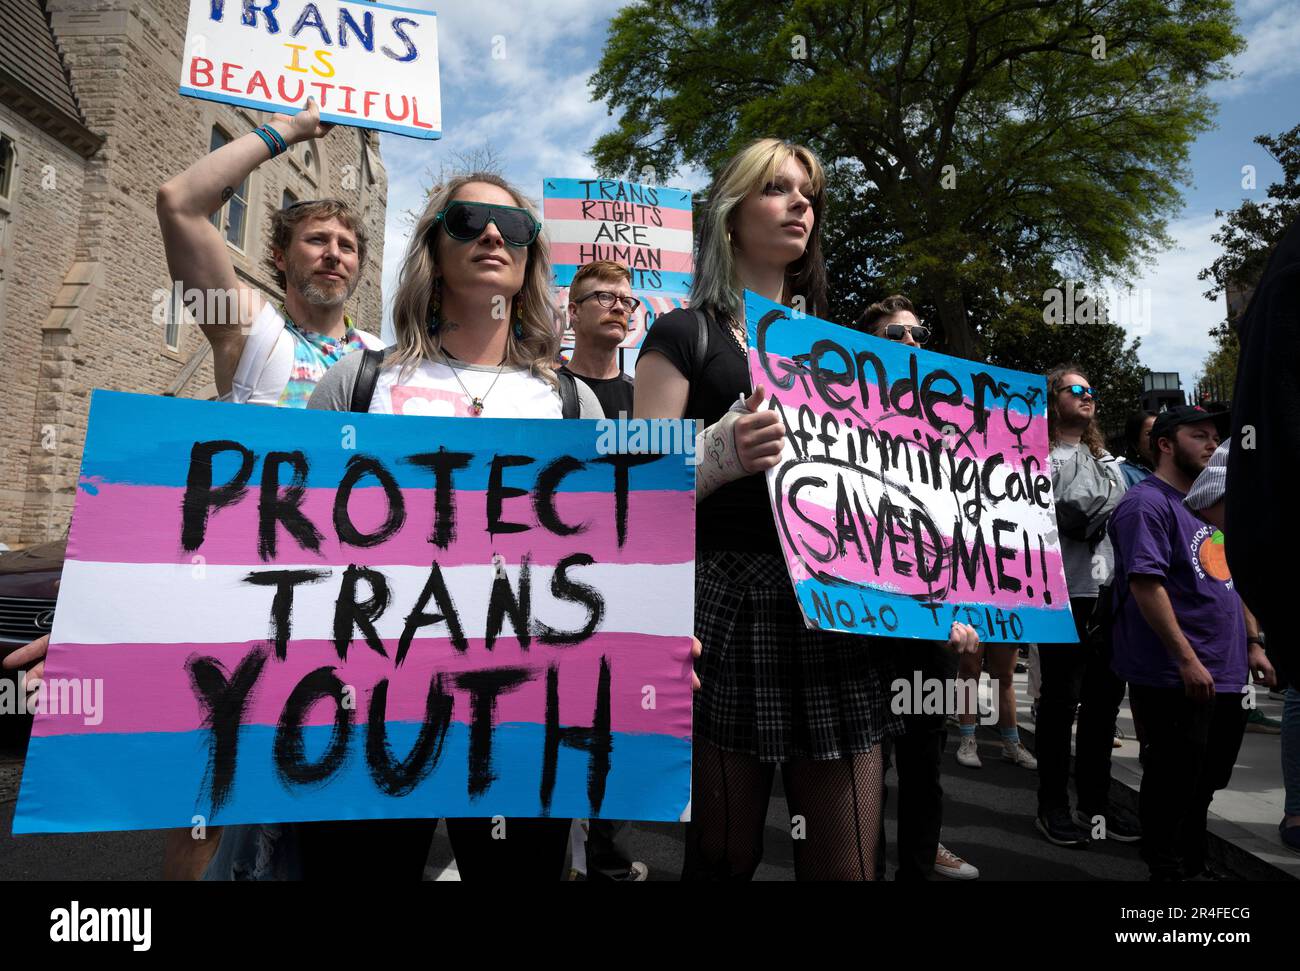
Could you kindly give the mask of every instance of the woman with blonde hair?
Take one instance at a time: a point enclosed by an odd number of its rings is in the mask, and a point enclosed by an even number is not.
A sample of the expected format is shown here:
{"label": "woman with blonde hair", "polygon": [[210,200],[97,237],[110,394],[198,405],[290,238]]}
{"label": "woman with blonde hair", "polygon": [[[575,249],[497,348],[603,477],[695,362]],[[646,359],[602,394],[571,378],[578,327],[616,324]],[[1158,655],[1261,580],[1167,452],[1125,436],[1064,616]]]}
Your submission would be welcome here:
{"label": "woman with blonde hair", "polygon": [[[826,315],[826,285],[820,238],[826,186],[822,167],[809,149],[773,138],[751,143],[725,164],[714,180],[700,228],[690,310],[673,311],[654,322],[638,357],[634,411],[637,418],[695,418],[705,429],[698,449],[697,492],[696,635],[703,644],[695,717],[692,804],[684,877],[699,879],[750,879],[761,860],[763,830],[775,769],[780,764],[795,833],[794,856],[798,879],[874,879],[883,786],[880,741],[901,729],[896,716],[889,715],[883,686],[891,668],[866,638],[805,629],[781,551],[761,471],[778,463],[785,433],[776,412],[760,409],[766,389],[750,387],[741,294],[746,289],[815,315]],[[975,636],[965,627],[952,633],[957,639]]]}
{"label": "woman with blonde hair", "polygon": [[[598,401],[584,385],[553,370],[559,341],[554,325],[548,249],[535,208],[516,190],[495,174],[477,173],[454,178],[434,191],[416,226],[402,269],[392,311],[397,343],[386,351],[353,355],[331,369],[311,397],[309,408],[377,413],[458,416],[468,420],[499,417],[521,418],[604,417]],[[420,879],[437,821],[419,819],[309,823],[299,826],[305,879],[331,876]],[[507,819],[506,839],[494,839],[492,818],[448,819],[448,830],[462,880],[560,880],[571,820]]]}

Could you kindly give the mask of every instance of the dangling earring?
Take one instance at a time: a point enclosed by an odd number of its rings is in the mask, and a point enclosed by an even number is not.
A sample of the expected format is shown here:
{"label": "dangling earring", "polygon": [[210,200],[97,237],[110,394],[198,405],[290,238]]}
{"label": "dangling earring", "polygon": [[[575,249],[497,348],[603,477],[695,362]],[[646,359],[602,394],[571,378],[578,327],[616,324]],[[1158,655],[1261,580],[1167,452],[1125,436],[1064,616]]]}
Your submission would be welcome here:
{"label": "dangling earring", "polygon": [[430,337],[435,337],[440,327],[441,287],[441,277],[435,277],[429,317],[427,323],[427,332]]}
{"label": "dangling earring", "polygon": [[516,317],[512,329],[515,340],[523,340],[523,322],[524,310],[522,300],[517,300],[516,305]]}

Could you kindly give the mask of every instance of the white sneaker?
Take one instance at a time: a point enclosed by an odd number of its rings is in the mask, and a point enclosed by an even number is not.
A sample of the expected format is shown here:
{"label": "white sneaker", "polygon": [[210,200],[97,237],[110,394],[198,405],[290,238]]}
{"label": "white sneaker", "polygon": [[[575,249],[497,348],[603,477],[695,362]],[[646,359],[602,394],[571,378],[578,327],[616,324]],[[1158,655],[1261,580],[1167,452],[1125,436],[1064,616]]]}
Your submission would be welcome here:
{"label": "white sneaker", "polygon": [[1035,757],[1026,749],[1022,743],[1009,743],[1003,742],[1002,758],[1026,769],[1037,769],[1037,762]]}
{"label": "white sneaker", "polygon": [[977,868],[939,844],[934,867],[935,872],[948,878],[960,880],[971,880],[978,879],[980,874]]}
{"label": "white sneaker", "polygon": [[974,736],[966,736],[961,738],[956,754],[956,758],[959,764],[969,768],[982,768],[982,763],[978,754],[977,742]]}

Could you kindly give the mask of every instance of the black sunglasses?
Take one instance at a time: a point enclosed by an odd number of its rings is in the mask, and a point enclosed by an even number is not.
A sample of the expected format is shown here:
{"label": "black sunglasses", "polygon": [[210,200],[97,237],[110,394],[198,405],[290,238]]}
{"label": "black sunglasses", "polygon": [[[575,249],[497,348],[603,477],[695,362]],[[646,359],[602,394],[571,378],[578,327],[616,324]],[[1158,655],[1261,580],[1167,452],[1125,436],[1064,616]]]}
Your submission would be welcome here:
{"label": "black sunglasses", "polygon": [[1094,388],[1078,384],[1072,384],[1063,387],[1061,390],[1068,391],[1077,397],[1090,397],[1095,400],[1098,399],[1098,392]]}
{"label": "black sunglasses", "polygon": [[485,230],[489,222],[495,224],[504,241],[512,247],[521,248],[531,245],[540,233],[541,223],[527,210],[516,207],[456,200],[450,203],[435,217],[434,225],[442,224],[451,238],[464,242],[476,240]]}
{"label": "black sunglasses", "polygon": [[923,325],[911,326],[898,323],[885,324],[883,335],[890,340],[897,341],[903,340],[909,331],[917,344],[922,345],[928,341],[931,335],[931,330]]}

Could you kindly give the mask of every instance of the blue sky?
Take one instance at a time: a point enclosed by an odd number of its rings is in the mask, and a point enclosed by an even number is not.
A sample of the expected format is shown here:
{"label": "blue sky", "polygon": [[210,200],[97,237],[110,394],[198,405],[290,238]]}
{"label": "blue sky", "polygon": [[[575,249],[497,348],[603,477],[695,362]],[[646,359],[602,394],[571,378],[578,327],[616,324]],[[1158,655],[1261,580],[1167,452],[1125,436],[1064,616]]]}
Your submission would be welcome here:
{"label": "blue sky", "polygon": [[[452,5],[410,0],[407,5],[438,10],[443,138],[431,143],[382,134],[382,151],[390,182],[384,257],[384,294],[389,301],[410,231],[407,213],[422,206],[424,191],[441,166],[489,145],[502,162],[507,177],[540,201],[542,180],[549,176],[582,177],[596,174],[586,153],[596,138],[616,125],[603,104],[591,102],[587,82],[601,55],[609,19],[624,3],[620,0],[489,0]],[[1198,138],[1191,152],[1192,184],[1186,188],[1184,210],[1168,226],[1176,245],[1160,255],[1132,281],[1138,308],[1149,298],[1148,323],[1119,314],[1120,321],[1142,336],[1141,361],[1154,371],[1178,371],[1189,390],[1211,345],[1207,331],[1225,315],[1222,303],[1206,301],[1196,272],[1212,263],[1218,250],[1209,238],[1220,224],[1213,211],[1238,206],[1243,198],[1264,199],[1268,184],[1280,178],[1280,168],[1252,139],[1259,133],[1279,133],[1300,121],[1295,105],[1300,75],[1300,0],[1238,0],[1237,9],[1248,47],[1232,64],[1239,76],[1210,90],[1219,107],[1215,128]],[[685,173],[669,182],[693,190],[705,184],[703,173]],[[1242,188],[1244,165],[1255,165],[1256,189]]]}

